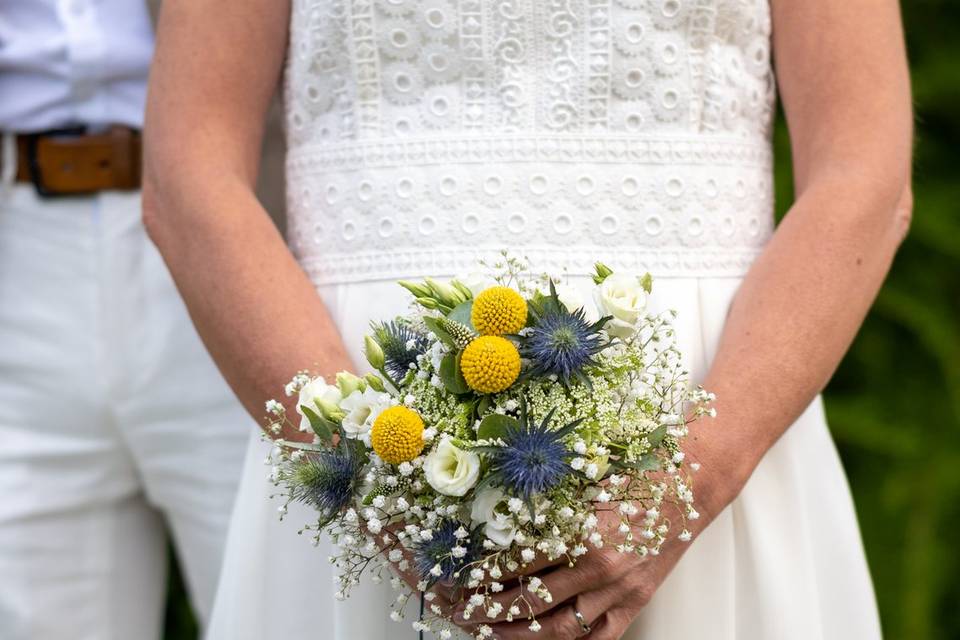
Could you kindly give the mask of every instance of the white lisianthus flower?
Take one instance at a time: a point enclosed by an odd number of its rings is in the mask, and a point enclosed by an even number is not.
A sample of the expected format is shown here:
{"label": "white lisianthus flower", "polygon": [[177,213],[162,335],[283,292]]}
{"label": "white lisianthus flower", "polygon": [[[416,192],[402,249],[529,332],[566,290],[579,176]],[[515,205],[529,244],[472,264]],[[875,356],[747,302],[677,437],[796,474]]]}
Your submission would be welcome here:
{"label": "white lisianthus flower", "polygon": [[299,427],[301,431],[311,432],[311,425],[301,407],[305,406],[316,413],[320,413],[315,402],[318,400],[335,405],[341,401],[342,397],[338,386],[326,384],[323,377],[317,377],[312,379],[300,389],[296,409],[301,418]]}
{"label": "white lisianthus flower", "polygon": [[647,301],[647,292],[640,277],[631,275],[612,273],[594,291],[595,302],[601,314],[613,318],[605,324],[607,332],[616,337],[625,338],[633,334]]}
{"label": "white lisianthus flower", "polygon": [[454,278],[468,288],[472,293],[474,298],[484,290],[497,284],[493,278],[477,272]]}
{"label": "white lisianthus flower", "polygon": [[474,526],[484,525],[484,534],[489,540],[502,547],[508,547],[512,542],[516,531],[513,519],[508,515],[497,511],[497,507],[508,498],[500,489],[490,488],[479,492],[475,497],[471,509],[471,521]]}
{"label": "white lisianthus flower", "polygon": [[592,324],[598,320],[600,316],[596,308],[593,304],[589,304],[586,298],[580,289],[574,286],[566,284],[556,284],[555,288],[559,302],[571,313],[583,309],[585,318],[587,322]]}
{"label": "white lisianthus flower", "polygon": [[389,394],[375,391],[372,387],[368,387],[362,391],[356,390],[340,401],[340,407],[345,413],[342,423],[343,430],[348,437],[357,438],[369,433],[375,420],[383,410],[391,406],[391,400]]}
{"label": "white lisianthus flower", "polygon": [[427,481],[435,490],[444,495],[461,497],[477,483],[480,471],[480,458],[476,453],[462,450],[454,445],[449,439],[445,437],[425,459],[423,467]]}

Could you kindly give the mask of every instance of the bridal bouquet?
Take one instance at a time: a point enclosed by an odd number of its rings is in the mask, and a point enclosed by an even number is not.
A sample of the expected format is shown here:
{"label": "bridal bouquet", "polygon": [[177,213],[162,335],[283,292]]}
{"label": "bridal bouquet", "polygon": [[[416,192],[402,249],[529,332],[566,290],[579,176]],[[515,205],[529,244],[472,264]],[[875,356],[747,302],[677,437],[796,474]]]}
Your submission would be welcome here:
{"label": "bridal bouquet", "polygon": [[[551,598],[547,584],[523,570],[538,557],[574,562],[592,546],[614,545],[621,553],[656,556],[670,534],[689,541],[686,520],[697,518],[689,473],[681,446],[691,420],[711,414],[712,394],[691,387],[674,340],[673,313],[647,314],[644,305],[652,286],[651,276],[616,273],[597,263],[593,300],[578,300],[576,291],[550,276],[527,277],[528,265],[505,256],[484,279],[398,283],[413,295],[409,314],[373,324],[365,345],[367,359],[376,372],[363,377],[341,372],[333,384],[302,371],[287,387],[287,395],[298,394],[299,427],[316,435],[311,445],[279,440],[273,454],[273,479],[290,501],[301,501],[316,509],[320,519],[303,530],[332,537],[339,551],[331,560],[339,570],[339,597],[345,597],[365,572],[376,582],[388,580],[399,593],[390,616],[401,620],[411,593],[390,567],[413,577],[424,597],[414,627],[450,637],[454,626],[435,601],[431,588],[440,582],[460,595],[479,639],[492,634],[483,617],[501,615],[504,605],[492,599],[509,579],[526,585],[526,595],[507,605],[507,619],[529,619],[533,630],[540,628],[527,598]],[[274,434],[288,421],[281,403],[266,403]],[[666,502],[676,505],[674,523],[663,514]]]}

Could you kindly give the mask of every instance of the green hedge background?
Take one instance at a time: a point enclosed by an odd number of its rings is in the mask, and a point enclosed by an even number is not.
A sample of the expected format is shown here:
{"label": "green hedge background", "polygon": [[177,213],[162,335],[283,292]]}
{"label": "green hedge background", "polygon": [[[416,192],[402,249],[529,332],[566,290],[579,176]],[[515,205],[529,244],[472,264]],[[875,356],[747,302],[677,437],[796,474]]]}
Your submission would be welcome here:
{"label": "green hedge background", "polygon": [[[960,36],[960,0],[904,0],[903,7],[912,71],[917,119],[915,178],[916,203],[912,230],[866,323],[825,394],[829,420],[853,490],[879,602],[886,637],[919,640],[960,638],[960,461],[960,219],[957,215],[960,201]],[[166,620],[166,640],[189,640],[198,634],[175,564],[171,559],[171,585]],[[778,216],[792,201],[789,141],[781,118],[776,133]]]}

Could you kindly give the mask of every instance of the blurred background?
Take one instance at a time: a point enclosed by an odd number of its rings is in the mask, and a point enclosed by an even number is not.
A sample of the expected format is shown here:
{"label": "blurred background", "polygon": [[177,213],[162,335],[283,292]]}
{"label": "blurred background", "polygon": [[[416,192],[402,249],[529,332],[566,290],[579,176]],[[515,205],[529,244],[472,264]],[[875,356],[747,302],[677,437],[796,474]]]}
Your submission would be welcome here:
{"label": "blurred background", "polygon": [[[825,394],[828,417],[853,490],[879,603],[886,638],[918,640],[960,638],[960,434],[960,169],[960,0],[902,0],[911,63],[917,120],[914,218],[911,231],[896,260],[893,271],[859,335]],[[192,640],[198,633],[171,555],[171,582],[166,621],[166,640]],[[781,116],[776,133],[778,216],[793,202],[789,141]]]}

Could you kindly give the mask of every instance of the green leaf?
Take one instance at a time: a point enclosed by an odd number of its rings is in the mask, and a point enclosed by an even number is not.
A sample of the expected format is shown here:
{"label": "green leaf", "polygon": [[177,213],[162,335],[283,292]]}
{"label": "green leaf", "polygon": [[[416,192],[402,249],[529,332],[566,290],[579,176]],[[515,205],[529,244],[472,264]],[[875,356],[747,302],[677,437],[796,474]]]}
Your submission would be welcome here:
{"label": "green leaf", "polygon": [[432,317],[424,317],[423,319],[424,323],[431,332],[435,334],[440,341],[451,348],[456,348],[456,342],[449,333],[439,326],[437,319]]}
{"label": "green leaf", "polygon": [[649,453],[642,456],[640,460],[636,462],[616,461],[614,464],[621,467],[628,468],[640,471],[651,471],[660,469],[660,464],[659,460],[655,454]]}
{"label": "green leaf", "polygon": [[451,352],[442,359],[439,373],[440,377],[448,391],[457,395],[467,393],[471,390],[470,389],[463,376],[459,366],[459,355]]}
{"label": "green leaf", "polygon": [[477,416],[483,415],[489,411],[493,403],[492,398],[488,395],[483,395],[480,399],[477,405],[476,410]]}
{"label": "green leaf", "polygon": [[652,448],[655,448],[659,446],[663,440],[667,432],[667,425],[662,425],[656,429],[646,436],[649,443]]}
{"label": "green leaf", "polygon": [[502,438],[506,435],[509,429],[514,429],[519,428],[519,422],[514,418],[500,414],[491,414],[482,419],[478,429],[477,436],[481,440]]}
{"label": "green leaf", "polygon": [[301,405],[301,408],[307,417],[314,432],[318,437],[327,442],[331,442],[336,425],[330,422],[305,405]]}
{"label": "green leaf", "polygon": [[341,432],[338,446],[340,449],[350,449],[353,456],[363,464],[365,465],[369,460],[369,454],[367,448],[361,440],[353,438],[348,438]]}
{"label": "green leaf", "polygon": [[656,455],[652,454],[645,454],[637,464],[637,469],[647,471],[656,470],[660,468],[660,462]]}
{"label": "green leaf", "polygon": [[458,305],[448,314],[447,318],[461,323],[470,328],[471,330],[476,331],[471,321],[471,315],[473,303],[472,299]]}

